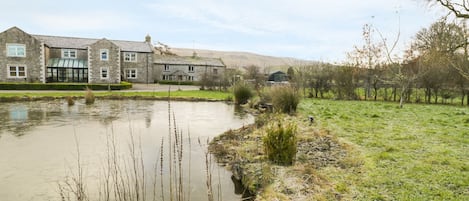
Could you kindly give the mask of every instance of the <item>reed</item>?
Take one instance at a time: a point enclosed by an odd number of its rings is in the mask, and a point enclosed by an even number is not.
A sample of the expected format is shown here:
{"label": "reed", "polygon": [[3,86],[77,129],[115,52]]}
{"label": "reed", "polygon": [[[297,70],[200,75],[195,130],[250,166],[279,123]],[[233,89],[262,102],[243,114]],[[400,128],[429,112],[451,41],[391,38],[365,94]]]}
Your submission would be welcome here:
{"label": "reed", "polygon": [[[144,201],[148,200],[159,201],[187,201],[191,200],[191,190],[186,188],[191,186],[191,150],[192,152],[190,130],[187,135],[188,140],[184,140],[184,134],[178,127],[175,114],[172,110],[170,101],[168,101],[168,126],[169,128],[167,137],[162,138],[156,147],[157,157],[154,158],[154,166],[148,169],[145,164],[142,147],[142,141],[141,136],[135,134],[130,120],[129,124],[127,149],[120,147],[120,141],[115,133],[113,122],[106,132],[105,147],[102,160],[102,167],[99,168],[99,175],[97,187],[98,195],[90,195],[86,190],[86,181],[80,153],[78,139],[75,134],[77,150],[77,168],[76,173],[71,176],[65,178],[64,182],[59,182],[59,193],[61,201],[86,201],[90,200],[109,201]],[[205,148],[205,166],[207,191],[208,201],[214,201],[214,195],[212,185],[212,155]],[[218,200],[222,200],[221,190],[221,186],[218,186]],[[189,153],[188,166],[185,166],[186,162],[185,153]],[[153,175],[148,178],[147,174],[152,171]]]}
{"label": "reed", "polygon": [[84,97],[85,99],[85,104],[90,105],[88,104],[93,104],[95,102],[95,98],[94,94],[90,88],[86,88]]}
{"label": "reed", "polygon": [[73,106],[75,103],[74,99],[72,98],[74,97],[68,96],[67,95],[66,101],[67,99],[68,106]]}

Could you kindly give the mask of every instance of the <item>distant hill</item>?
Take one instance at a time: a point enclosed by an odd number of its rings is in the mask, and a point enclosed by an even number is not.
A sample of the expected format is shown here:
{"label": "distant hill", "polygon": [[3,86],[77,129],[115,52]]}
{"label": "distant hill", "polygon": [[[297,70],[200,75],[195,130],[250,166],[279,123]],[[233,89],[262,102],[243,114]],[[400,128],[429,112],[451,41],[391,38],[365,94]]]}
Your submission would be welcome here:
{"label": "distant hill", "polygon": [[172,52],[180,56],[192,56],[195,50],[198,56],[203,57],[221,58],[227,67],[232,68],[240,68],[252,65],[258,66],[268,71],[279,70],[283,69],[284,70],[290,66],[294,66],[312,64],[318,62],[285,57],[277,57],[261,55],[253,53],[245,52],[218,51],[214,50],[190,49],[186,48],[171,48],[171,52]]}

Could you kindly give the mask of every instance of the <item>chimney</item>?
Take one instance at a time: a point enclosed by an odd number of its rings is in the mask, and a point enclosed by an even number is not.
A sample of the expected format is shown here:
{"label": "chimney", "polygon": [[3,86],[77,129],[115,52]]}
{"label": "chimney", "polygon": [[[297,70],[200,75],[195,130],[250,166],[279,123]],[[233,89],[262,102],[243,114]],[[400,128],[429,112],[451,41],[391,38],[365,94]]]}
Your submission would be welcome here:
{"label": "chimney", "polygon": [[151,37],[148,33],[145,38],[145,42],[152,44],[151,43]]}

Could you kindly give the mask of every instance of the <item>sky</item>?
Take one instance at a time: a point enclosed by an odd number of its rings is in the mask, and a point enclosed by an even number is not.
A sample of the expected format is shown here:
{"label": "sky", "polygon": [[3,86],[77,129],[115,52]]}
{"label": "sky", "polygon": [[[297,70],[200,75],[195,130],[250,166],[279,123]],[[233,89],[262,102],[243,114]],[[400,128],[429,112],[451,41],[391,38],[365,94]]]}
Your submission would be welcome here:
{"label": "sky", "polygon": [[2,0],[0,4],[0,31],[16,26],[26,32],[32,34],[94,38],[104,38],[118,40],[143,41],[147,34],[151,36],[153,43],[161,42],[171,47],[250,52],[265,55],[338,63],[345,61],[347,52],[353,51],[354,45],[360,46],[363,44],[362,31],[364,24],[372,24],[389,41],[394,41],[400,32],[398,51],[403,51],[410,43],[418,31],[429,26],[447,13],[438,5],[428,5],[425,0],[79,0],[75,1],[41,0]]}

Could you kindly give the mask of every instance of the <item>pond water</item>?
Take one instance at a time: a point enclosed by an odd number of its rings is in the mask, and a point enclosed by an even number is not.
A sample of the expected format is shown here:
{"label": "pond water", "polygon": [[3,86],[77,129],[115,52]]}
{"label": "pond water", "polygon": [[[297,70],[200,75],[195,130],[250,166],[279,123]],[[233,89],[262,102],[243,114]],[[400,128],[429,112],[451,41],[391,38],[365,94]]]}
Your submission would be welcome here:
{"label": "pond water", "polygon": [[[98,100],[94,105],[84,105],[82,100],[70,107],[65,100],[12,103],[0,103],[0,201],[60,200],[59,184],[63,185],[67,178],[77,178],[79,166],[81,170],[86,192],[94,201],[103,191],[103,177],[113,170],[109,165],[109,158],[114,158],[114,162],[120,163],[121,171],[137,164],[138,170],[143,170],[144,174],[138,174],[144,186],[141,197],[144,193],[147,200],[151,200],[155,194],[159,201],[164,196],[169,200],[169,177],[173,178],[172,183],[182,183],[182,194],[192,200],[207,200],[206,173],[206,141],[230,129],[235,129],[253,122],[253,116],[235,111],[234,106],[218,102],[171,102],[171,112],[168,112],[169,104],[165,101],[122,100],[118,101]],[[230,172],[217,165],[212,157],[209,168],[212,175],[212,183],[215,198],[220,197],[224,200],[240,200],[241,195],[236,195]],[[180,133],[182,146],[182,182],[178,182],[174,172],[178,171],[177,160],[173,163],[169,160],[169,139],[172,135],[172,145],[175,141],[174,132]],[[126,172],[127,178],[133,179],[132,174]],[[163,167],[161,163],[161,150],[163,150]],[[132,156],[137,159],[138,163],[132,163]],[[172,128],[169,128],[169,117],[171,120]],[[163,140],[164,149],[159,149]],[[174,130],[174,121],[177,126]],[[160,177],[164,178],[162,183]]]}

